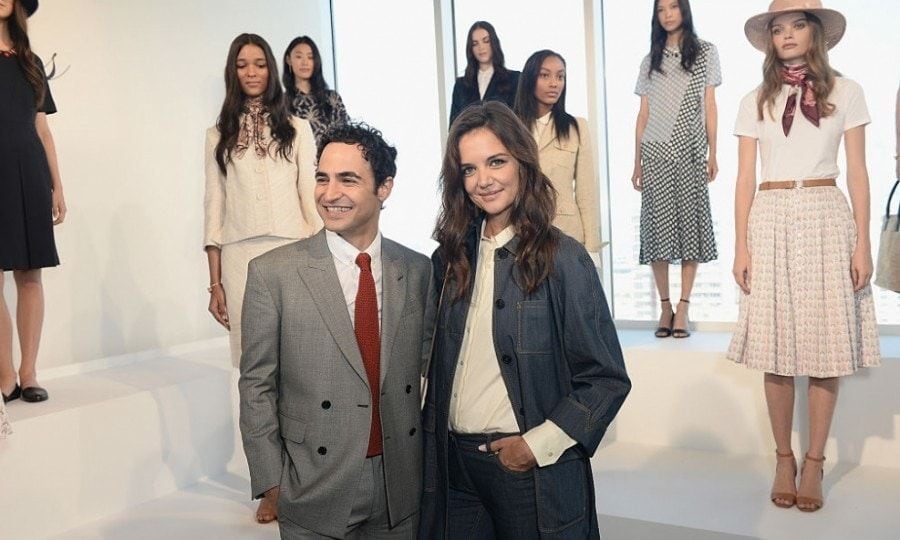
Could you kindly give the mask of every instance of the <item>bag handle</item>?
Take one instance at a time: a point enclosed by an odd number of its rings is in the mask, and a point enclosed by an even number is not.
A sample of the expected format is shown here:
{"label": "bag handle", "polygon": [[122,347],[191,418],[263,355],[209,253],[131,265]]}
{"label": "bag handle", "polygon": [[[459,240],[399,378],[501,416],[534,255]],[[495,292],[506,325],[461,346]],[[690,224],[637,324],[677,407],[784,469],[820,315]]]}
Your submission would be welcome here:
{"label": "bag handle", "polygon": [[[890,220],[890,213],[891,203],[894,195],[900,185],[900,179],[895,181],[895,182],[890,192],[887,203],[885,211],[885,216],[883,222],[883,230],[887,230],[888,224]],[[900,232],[900,201],[898,201],[898,211],[897,222],[895,226],[895,231]]]}

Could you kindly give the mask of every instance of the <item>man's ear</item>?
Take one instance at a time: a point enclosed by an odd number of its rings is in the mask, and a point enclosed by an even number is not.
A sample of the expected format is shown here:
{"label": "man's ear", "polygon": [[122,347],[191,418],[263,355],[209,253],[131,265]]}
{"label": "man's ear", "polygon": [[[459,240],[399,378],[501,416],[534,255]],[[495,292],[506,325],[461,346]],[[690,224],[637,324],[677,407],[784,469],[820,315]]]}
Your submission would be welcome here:
{"label": "man's ear", "polygon": [[393,184],[393,177],[387,177],[383,183],[376,188],[376,195],[382,203],[390,196],[392,190]]}

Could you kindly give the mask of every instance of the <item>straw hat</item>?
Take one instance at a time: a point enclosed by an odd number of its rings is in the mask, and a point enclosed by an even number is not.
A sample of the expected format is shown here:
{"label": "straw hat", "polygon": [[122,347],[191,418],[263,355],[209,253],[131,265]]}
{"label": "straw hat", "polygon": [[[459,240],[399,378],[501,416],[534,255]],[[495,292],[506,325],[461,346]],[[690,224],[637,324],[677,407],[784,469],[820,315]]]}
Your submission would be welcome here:
{"label": "straw hat", "polygon": [[846,28],[846,19],[840,12],[822,7],[822,2],[818,0],[773,0],[767,12],[751,17],[745,24],[744,31],[751,44],[760,51],[766,51],[768,43],[771,39],[769,25],[773,19],[785,13],[796,12],[800,11],[810,13],[817,17],[823,24],[826,45],[829,50],[836,45],[843,36]]}

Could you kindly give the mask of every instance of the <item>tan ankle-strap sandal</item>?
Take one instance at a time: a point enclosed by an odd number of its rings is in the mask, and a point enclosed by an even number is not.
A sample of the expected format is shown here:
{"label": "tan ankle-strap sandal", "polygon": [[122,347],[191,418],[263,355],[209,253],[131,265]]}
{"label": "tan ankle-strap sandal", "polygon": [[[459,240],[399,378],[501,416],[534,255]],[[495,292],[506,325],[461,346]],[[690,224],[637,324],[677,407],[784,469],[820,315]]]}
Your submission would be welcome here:
{"label": "tan ankle-strap sandal", "polygon": [[[796,501],[798,509],[805,512],[815,512],[822,508],[824,501],[822,497],[811,497],[800,495],[798,490]],[[807,462],[812,462],[818,464],[818,471],[821,478],[824,478],[824,467],[825,457],[817,458],[810,457],[808,453],[804,456],[803,469],[803,475],[807,472],[806,468]],[[801,476],[801,484],[802,482],[802,474]]]}
{"label": "tan ankle-strap sandal", "polygon": [[[771,501],[777,506],[781,508],[790,508],[797,502],[796,485],[793,492],[778,492],[774,490],[774,482],[773,484],[773,490],[770,494]],[[779,463],[783,460],[790,460],[790,463],[793,470],[793,477],[796,481],[797,469],[797,464],[793,452],[781,453],[776,450],[776,458]],[[777,464],[776,466],[776,482],[777,480]]]}

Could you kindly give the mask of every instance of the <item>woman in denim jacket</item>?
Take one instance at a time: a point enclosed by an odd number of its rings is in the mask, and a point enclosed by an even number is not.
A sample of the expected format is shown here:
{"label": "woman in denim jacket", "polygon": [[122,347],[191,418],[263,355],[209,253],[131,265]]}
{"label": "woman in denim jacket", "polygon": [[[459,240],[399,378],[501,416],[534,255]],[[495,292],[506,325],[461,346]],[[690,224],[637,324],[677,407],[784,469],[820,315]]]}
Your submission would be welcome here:
{"label": "woman in denim jacket", "polygon": [[420,536],[424,538],[599,538],[591,470],[589,460],[630,389],[616,333],[594,265],[581,244],[552,227],[556,195],[547,177],[540,170],[535,140],[507,106],[491,102],[466,109],[454,124],[449,137],[442,170],[443,208],[434,234],[440,245],[434,256],[436,277],[443,283],[425,409],[425,481]]}

